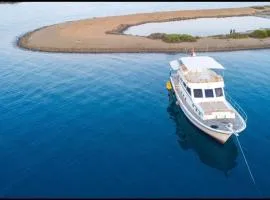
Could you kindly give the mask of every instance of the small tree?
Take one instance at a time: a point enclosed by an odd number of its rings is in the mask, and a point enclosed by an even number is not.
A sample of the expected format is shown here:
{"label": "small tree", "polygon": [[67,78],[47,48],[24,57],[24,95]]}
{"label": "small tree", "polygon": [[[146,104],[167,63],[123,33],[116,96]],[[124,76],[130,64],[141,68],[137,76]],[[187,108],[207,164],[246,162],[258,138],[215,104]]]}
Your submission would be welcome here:
{"label": "small tree", "polygon": [[253,31],[251,34],[250,32],[250,37],[257,38],[264,38],[268,37],[268,32],[265,30],[257,30]]}

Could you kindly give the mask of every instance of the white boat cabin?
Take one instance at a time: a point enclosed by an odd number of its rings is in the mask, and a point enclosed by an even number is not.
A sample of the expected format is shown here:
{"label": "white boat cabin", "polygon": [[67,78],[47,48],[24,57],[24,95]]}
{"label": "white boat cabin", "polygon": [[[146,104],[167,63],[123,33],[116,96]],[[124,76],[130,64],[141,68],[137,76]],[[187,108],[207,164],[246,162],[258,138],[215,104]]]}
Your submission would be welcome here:
{"label": "white boat cabin", "polygon": [[212,58],[207,56],[191,56],[189,57],[183,57],[178,60],[171,61],[170,63],[172,72],[177,74],[179,78],[179,82],[180,92],[189,105],[193,108],[195,112],[200,118],[204,120],[222,118],[235,118],[235,113],[232,107],[227,102],[225,98],[224,89],[224,81],[222,76],[221,76],[211,69],[220,69],[224,70],[224,67]]}

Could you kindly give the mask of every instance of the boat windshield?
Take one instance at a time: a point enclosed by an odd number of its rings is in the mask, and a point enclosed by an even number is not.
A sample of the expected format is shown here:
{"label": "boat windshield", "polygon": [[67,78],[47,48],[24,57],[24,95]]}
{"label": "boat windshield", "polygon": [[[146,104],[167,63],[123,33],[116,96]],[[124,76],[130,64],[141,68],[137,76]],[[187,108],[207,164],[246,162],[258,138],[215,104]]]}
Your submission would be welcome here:
{"label": "boat windshield", "polygon": [[202,98],[203,96],[202,89],[194,89],[193,92],[195,98]]}
{"label": "boat windshield", "polygon": [[223,92],[222,88],[215,88],[215,91],[216,97],[220,97],[223,96]]}
{"label": "boat windshield", "polygon": [[213,89],[205,89],[205,96],[206,98],[210,98],[214,97]]}
{"label": "boat windshield", "polygon": [[[196,98],[207,98],[222,97],[223,95],[223,88],[216,88],[212,89],[193,89],[193,97]],[[187,89],[190,94],[190,88],[187,88]]]}

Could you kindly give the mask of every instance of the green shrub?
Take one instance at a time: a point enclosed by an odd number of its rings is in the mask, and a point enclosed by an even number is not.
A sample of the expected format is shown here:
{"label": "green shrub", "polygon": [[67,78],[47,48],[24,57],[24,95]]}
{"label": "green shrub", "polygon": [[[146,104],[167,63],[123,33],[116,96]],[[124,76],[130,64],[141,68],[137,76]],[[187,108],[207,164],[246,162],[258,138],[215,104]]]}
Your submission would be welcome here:
{"label": "green shrub", "polygon": [[161,39],[167,34],[163,33],[153,33],[148,36],[147,37],[151,39]]}
{"label": "green shrub", "polygon": [[266,8],[265,7],[265,6],[253,6],[250,8],[259,9],[261,10]]}
{"label": "green shrub", "polygon": [[193,36],[186,34],[174,34],[158,33],[153,33],[149,35],[148,34],[147,38],[154,39],[160,39],[164,41],[165,42],[170,43],[187,42],[194,42],[201,37],[195,36],[197,37],[194,37]]}
{"label": "green shrub", "polygon": [[270,36],[270,29],[266,29],[267,35],[269,38]]}
{"label": "green shrub", "polygon": [[161,39],[165,42],[171,43],[184,42],[195,42],[197,40],[196,37],[190,36],[192,35],[184,34],[165,34],[165,36]]}
{"label": "green shrub", "polygon": [[266,30],[256,30],[254,31],[248,35],[251,37],[256,38],[265,38],[269,35],[268,34]]}

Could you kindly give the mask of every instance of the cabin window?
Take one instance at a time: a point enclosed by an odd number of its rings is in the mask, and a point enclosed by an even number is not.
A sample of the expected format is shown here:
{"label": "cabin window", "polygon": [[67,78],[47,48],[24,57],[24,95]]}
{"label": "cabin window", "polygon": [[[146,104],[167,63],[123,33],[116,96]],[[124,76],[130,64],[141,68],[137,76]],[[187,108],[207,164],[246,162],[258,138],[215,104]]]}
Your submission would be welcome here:
{"label": "cabin window", "polygon": [[187,89],[187,90],[190,95],[191,95],[191,90],[188,86]]}
{"label": "cabin window", "polygon": [[214,97],[213,89],[205,89],[205,97],[207,98]]}
{"label": "cabin window", "polygon": [[215,91],[216,97],[220,97],[224,95],[223,94],[222,88],[215,88]]}
{"label": "cabin window", "polygon": [[195,99],[196,98],[202,98],[203,97],[202,90],[203,89],[194,89],[193,91]]}

